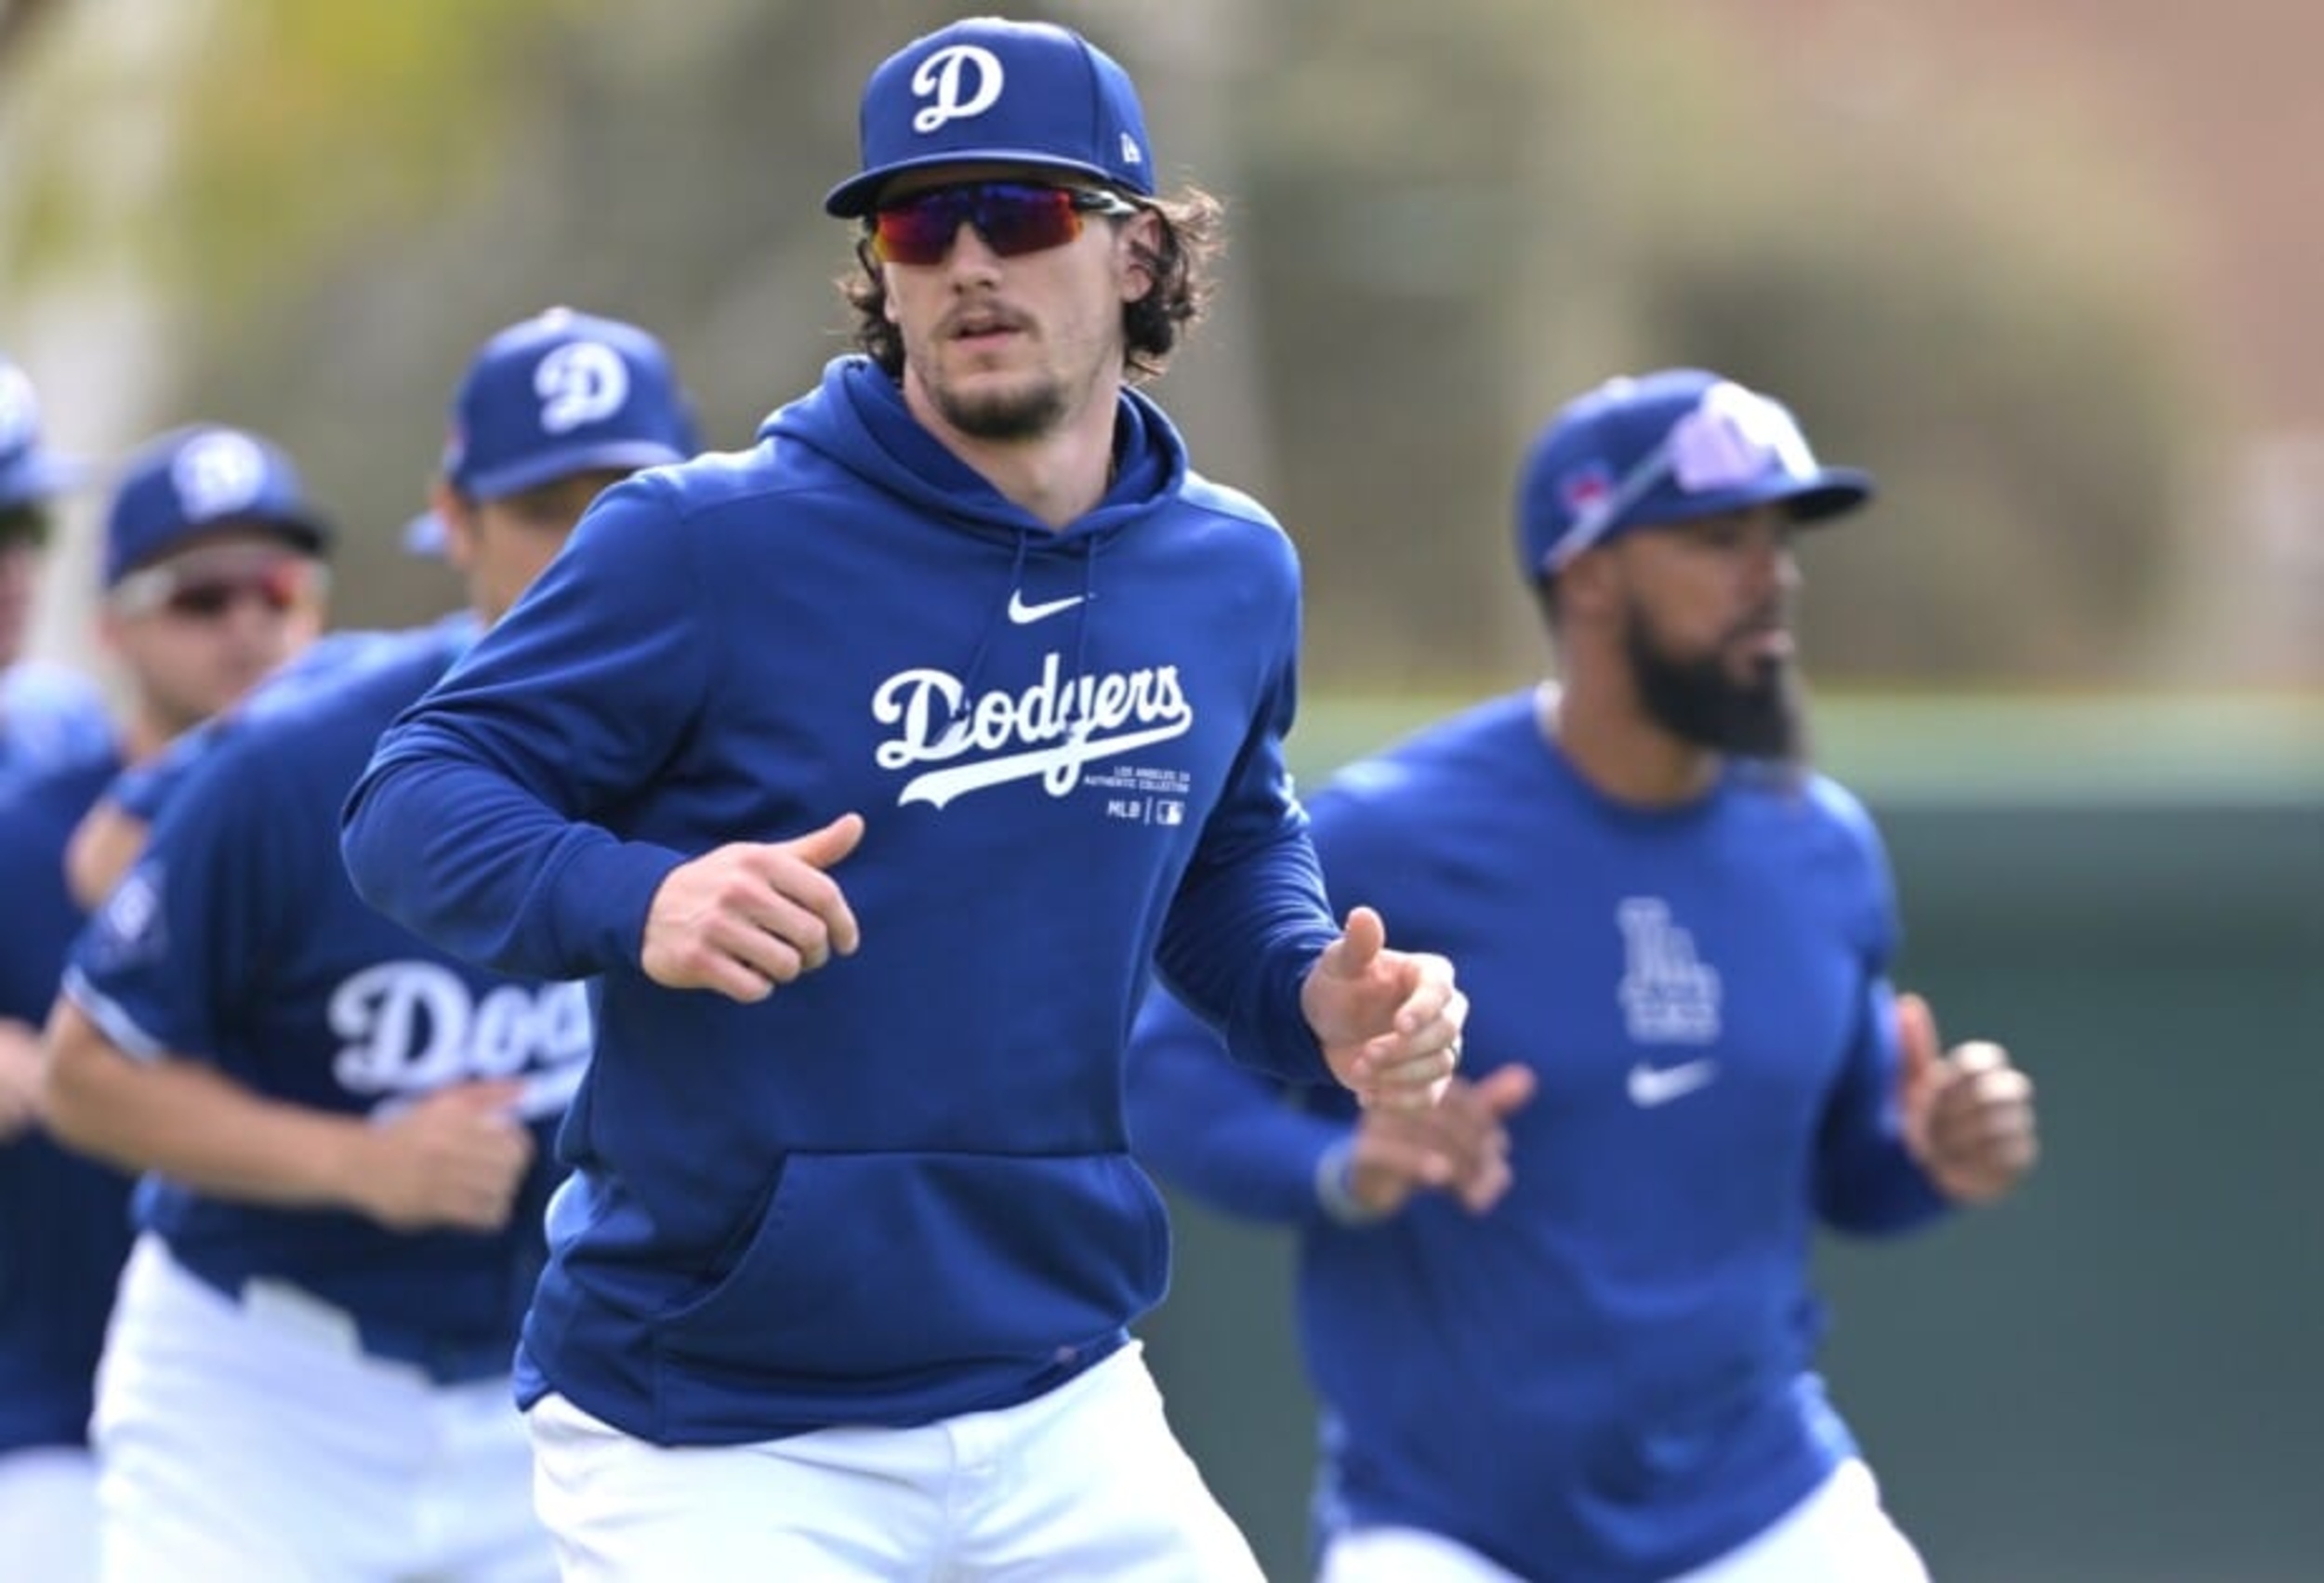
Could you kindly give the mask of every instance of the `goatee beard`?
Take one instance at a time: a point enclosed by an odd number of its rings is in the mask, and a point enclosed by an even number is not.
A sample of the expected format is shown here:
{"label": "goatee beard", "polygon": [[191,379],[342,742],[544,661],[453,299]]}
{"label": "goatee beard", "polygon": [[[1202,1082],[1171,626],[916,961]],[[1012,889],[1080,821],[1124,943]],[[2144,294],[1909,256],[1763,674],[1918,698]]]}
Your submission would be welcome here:
{"label": "goatee beard", "polygon": [[1717,752],[1766,761],[1795,771],[1804,764],[1808,748],[1803,696],[1792,666],[1777,661],[1760,666],[1750,681],[1738,682],[1727,672],[1717,651],[1694,660],[1672,657],[1658,641],[1643,612],[1633,611],[1624,638],[1628,659],[1643,707],[1657,724],[1682,741]]}
{"label": "goatee beard", "polygon": [[1053,431],[1064,420],[1066,405],[1063,391],[1052,384],[1022,393],[984,397],[971,400],[959,398],[947,389],[931,388],[932,401],[946,421],[962,433],[979,440],[1009,442],[1037,439]]}

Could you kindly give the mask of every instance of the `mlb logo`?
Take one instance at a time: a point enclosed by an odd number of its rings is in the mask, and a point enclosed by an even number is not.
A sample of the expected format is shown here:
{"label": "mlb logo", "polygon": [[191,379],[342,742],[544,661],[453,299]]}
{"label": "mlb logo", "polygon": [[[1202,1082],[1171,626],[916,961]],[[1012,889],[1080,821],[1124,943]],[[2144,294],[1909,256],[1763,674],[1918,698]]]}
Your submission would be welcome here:
{"label": "mlb logo", "polygon": [[1184,817],[1184,806],[1182,802],[1173,799],[1157,799],[1153,810],[1155,824],[1168,826],[1175,826],[1182,824]]}

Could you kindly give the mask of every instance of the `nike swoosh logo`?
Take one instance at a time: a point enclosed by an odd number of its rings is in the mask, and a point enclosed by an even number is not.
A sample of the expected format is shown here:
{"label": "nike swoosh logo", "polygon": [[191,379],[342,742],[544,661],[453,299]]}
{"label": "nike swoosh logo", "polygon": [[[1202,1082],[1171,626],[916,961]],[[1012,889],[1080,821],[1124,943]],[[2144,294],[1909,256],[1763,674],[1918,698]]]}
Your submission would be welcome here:
{"label": "nike swoosh logo", "polygon": [[1023,603],[1021,590],[1012,590],[1009,600],[1007,612],[1010,622],[1021,626],[1034,624],[1082,603],[1086,596],[1076,595],[1033,604]]}
{"label": "nike swoosh logo", "polygon": [[1669,1068],[1656,1068],[1642,1062],[1633,1065],[1627,1075],[1627,1091],[1631,1102],[1640,1108],[1654,1108],[1670,1102],[1706,1086],[1717,1075],[1717,1062],[1704,1058]]}

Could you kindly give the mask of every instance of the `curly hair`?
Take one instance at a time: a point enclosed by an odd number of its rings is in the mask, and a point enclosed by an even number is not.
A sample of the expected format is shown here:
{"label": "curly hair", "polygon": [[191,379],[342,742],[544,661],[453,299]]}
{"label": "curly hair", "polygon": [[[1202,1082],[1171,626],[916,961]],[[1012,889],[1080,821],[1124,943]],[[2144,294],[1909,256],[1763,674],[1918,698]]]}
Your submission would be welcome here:
{"label": "curly hair", "polygon": [[[1165,200],[1124,195],[1161,219],[1159,246],[1137,245],[1138,258],[1155,282],[1151,291],[1123,309],[1125,375],[1134,382],[1161,375],[1181,337],[1199,321],[1216,289],[1208,269],[1223,246],[1223,205],[1208,192],[1190,187]],[[887,317],[885,279],[866,240],[859,240],[855,252],[860,272],[838,279],[839,291],[855,315],[853,345],[892,377],[901,376],[905,364],[901,332]]]}

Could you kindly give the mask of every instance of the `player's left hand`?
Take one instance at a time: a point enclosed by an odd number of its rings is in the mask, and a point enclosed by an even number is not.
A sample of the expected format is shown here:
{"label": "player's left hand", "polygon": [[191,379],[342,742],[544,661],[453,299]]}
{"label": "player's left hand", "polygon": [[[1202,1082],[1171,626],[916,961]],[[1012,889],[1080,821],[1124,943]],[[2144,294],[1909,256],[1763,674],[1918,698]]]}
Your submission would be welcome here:
{"label": "player's left hand", "polygon": [[1985,1041],[1967,1042],[1943,1054],[1933,1013],[1922,997],[1909,994],[1897,996],[1902,1113],[1905,1141],[1915,1160],[1942,1192],[1959,1203],[1987,1204],[2004,1196],[2032,1169],[2039,1154],[2032,1080],[2014,1066],[2002,1047]]}
{"label": "player's left hand", "polygon": [[1441,956],[1389,950],[1380,916],[1367,906],[1350,912],[1341,934],[1312,968],[1301,988],[1301,1009],[1334,1075],[1367,1106],[1406,1109],[1426,1108],[1439,1102],[1457,1066],[1469,1001],[1455,984],[1452,965]]}

